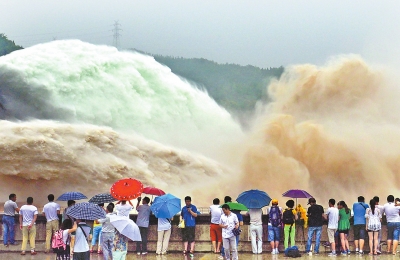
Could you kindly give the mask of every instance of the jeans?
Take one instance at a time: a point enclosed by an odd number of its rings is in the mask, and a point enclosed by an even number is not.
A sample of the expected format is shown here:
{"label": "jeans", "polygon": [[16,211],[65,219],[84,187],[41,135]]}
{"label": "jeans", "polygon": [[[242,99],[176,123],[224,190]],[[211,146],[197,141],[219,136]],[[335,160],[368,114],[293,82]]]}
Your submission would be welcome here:
{"label": "jeans", "polygon": [[3,215],[3,220],[2,218],[3,224],[3,241],[4,245],[10,244],[14,244],[15,242],[15,236],[14,232],[15,224],[15,220],[14,216]]}
{"label": "jeans", "polygon": [[112,254],[114,238],[114,232],[102,232],[101,235],[101,245],[103,250],[103,254],[104,260],[108,260],[108,259],[112,260]]}
{"label": "jeans", "polygon": [[101,236],[102,226],[97,226],[93,228],[93,234],[91,244],[93,246],[95,246],[97,243],[98,242],[101,247],[101,242],[100,238]]}
{"label": "jeans", "polygon": [[238,254],[237,249],[236,240],[235,236],[233,236],[229,238],[223,238],[223,245],[225,252],[225,259],[230,260],[230,251],[232,251],[232,260],[237,260],[238,258]]}
{"label": "jeans", "polygon": [[147,252],[148,229],[147,227],[139,227],[140,232],[142,240],[137,242],[137,252]]}
{"label": "jeans", "polygon": [[314,232],[316,233],[315,246],[314,252],[319,253],[320,240],[321,238],[322,226],[318,226],[320,227],[308,227],[308,238],[306,248],[306,253],[310,252],[311,245],[312,241],[312,239]]}
{"label": "jeans", "polygon": [[262,239],[263,229],[262,225],[255,225],[251,224],[250,226],[251,238],[252,251],[254,254],[261,253],[262,253]]}

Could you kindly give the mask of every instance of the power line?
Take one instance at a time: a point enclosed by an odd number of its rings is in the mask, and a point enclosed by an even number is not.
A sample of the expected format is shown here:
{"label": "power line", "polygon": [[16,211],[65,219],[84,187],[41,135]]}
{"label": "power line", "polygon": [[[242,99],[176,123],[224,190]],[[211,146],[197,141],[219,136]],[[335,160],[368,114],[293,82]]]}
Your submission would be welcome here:
{"label": "power line", "polygon": [[113,35],[113,44],[118,50],[120,46],[120,38],[121,34],[118,32],[123,30],[119,27],[121,26],[118,21],[115,21],[113,25],[114,27],[113,31],[112,29]]}

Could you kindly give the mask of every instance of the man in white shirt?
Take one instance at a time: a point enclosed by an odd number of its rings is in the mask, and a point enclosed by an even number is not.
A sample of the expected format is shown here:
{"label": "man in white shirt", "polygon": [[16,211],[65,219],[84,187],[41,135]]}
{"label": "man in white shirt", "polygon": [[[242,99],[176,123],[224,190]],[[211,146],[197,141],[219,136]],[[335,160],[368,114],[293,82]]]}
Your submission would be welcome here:
{"label": "man in white shirt", "polygon": [[237,260],[238,258],[238,254],[236,244],[236,237],[232,232],[234,228],[239,228],[239,223],[238,219],[236,215],[230,211],[230,209],[229,205],[225,204],[222,207],[222,209],[224,214],[221,215],[220,221],[220,225],[222,229],[223,245],[223,247],[225,251],[225,259],[230,260],[230,253],[232,250],[232,260]]}
{"label": "man in white shirt", "polygon": [[[400,233],[400,207],[395,205],[394,200],[394,196],[390,194],[387,198],[387,202],[389,202],[384,205],[384,212],[386,216],[387,224],[387,252],[392,254],[395,255],[397,251],[397,249]],[[391,252],[391,247],[393,241],[393,249]]]}
{"label": "man in white shirt", "polygon": [[118,216],[122,216],[129,217],[129,215],[132,209],[133,209],[133,205],[131,201],[128,201],[128,202],[129,204],[126,203],[127,201],[123,201],[125,200],[117,202],[116,207],[117,214]]}
{"label": "man in white shirt", "polygon": [[15,212],[19,213],[19,209],[16,203],[16,194],[10,194],[9,196],[9,200],[5,202],[4,207],[4,214],[2,219],[3,225],[3,240],[4,246],[8,247],[11,243],[11,245],[16,245],[15,240],[15,236],[14,232],[15,228]]}
{"label": "man in white shirt", "polygon": [[216,197],[213,201],[213,205],[210,206],[211,223],[210,226],[210,236],[212,243],[214,253],[219,253],[220,251],[222,240],[222,229],[219,225],[219,221],[222,214],[222,209],[219,204],[220,200]]}
{"label": "man in white shirt", "polygon": [[99,219],[98,222],[102,224],[101,240],[101,244],[103,249],[103,252],[104,260],[113,259],[112,254],[113,244],[114,240],[115,230],[114,226],[110,223],[110,215],[115,215],[113,212],[114,206],[109,204],[106,209],[107,215],[106,213],[106,218],[102,219]]}
{"label": "man in white shirt", "polygon": [[262,252],[262,236],[263,232],[262,221],[262,209],[249,209],[250,210],[246,213],[250,216],[250,226],[251,240],[252,250],[253,254],[261,254]]}
{"label": "man in white shirt", "polygon": [[60,214],[60,205],[54,202],[54,195],[49,193],[48,198],[48,203],[44,205],[43,211],[43,215],[45,216],[47,221],[46,226],[46,236],[45,249],[45,253],[48,253],[50,250],[50,245],[52,234],[56,232],[55,231],[59,230],[59,219],[58,214]]}
{"label": "man in white shirt", "polygon": [[77,229],[76,230],[71,236],[70,248],[71,258],[73,257],[74,260],[89,260],[90,258],[89,245],[87,241],[91,239],[91,235],[90,234],[91,228],[87,225],[85,221],[77,219],[76,221],[77,225]]}
{"label": "man in white shirt", "polygon": [[327,231],[329,243],[331,244],[331,248],[332,252],[327,255],[329,256],[336,256],[335,234],[338,227],[339,216],[339,212],[337,208],[335,208],[335,203],[337,202],[333,199],[329,199],[329,207],[324,215],[324,218],[329,221],[328,222]]}
{"label": "man in white shirt", "polygon": [[27,201],[27,205],[23,205],[20,210],[19,220],[20,224],[20,228],[22,231],[23,239],[21,249],[21,255],[25,255],[25,252],[27,244],[28,238],[29,238],[31,250],[31,255],[36,255],[35,246],[36,231],[36,227],[35,223],[37,218],[38,211],[36,207],[32,205],[33,203],[33,198],[28,196]]}

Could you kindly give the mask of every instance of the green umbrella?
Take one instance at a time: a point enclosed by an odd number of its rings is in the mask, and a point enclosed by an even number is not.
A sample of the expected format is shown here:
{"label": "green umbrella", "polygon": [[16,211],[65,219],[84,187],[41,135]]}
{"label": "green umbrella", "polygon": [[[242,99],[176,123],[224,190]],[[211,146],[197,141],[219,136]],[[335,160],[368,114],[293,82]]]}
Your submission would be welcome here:
{"label": "green umbrella", "polygon": [[[233,202],[227,202],[229,203],[224,203],[228,205],[229,205],[230,209],[231,210],[246,211],[248,211],[248,209],[244,204]],[[223,205],[219,206],[222,207],[222,206]]]}

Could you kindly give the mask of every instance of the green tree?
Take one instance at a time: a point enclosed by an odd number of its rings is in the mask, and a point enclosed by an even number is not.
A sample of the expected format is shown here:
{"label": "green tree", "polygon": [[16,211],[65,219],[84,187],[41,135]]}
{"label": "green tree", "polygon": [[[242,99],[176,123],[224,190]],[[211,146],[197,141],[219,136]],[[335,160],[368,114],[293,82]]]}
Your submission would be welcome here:
{"label": "green tree", "polygon": [[16,50],[23,49],[23,47],[15,44],[14,41],[9,40],[5,34],[0,34],[0,56],[3,56],[8,54]]}

